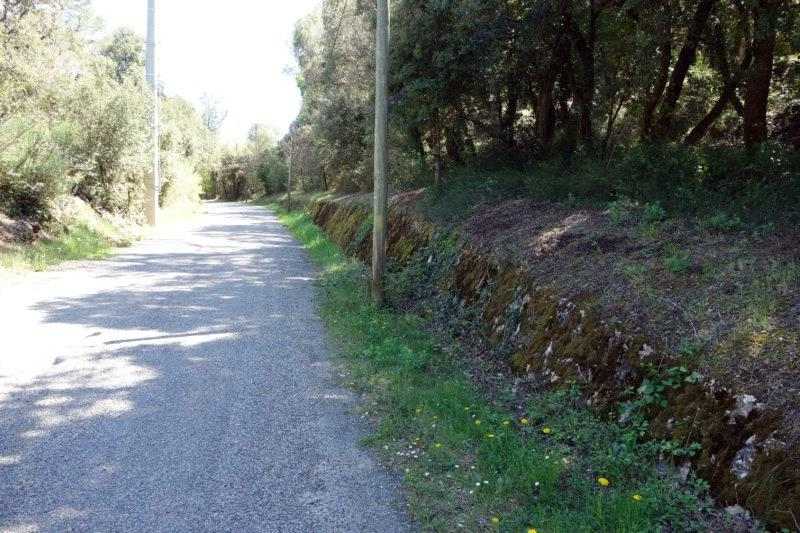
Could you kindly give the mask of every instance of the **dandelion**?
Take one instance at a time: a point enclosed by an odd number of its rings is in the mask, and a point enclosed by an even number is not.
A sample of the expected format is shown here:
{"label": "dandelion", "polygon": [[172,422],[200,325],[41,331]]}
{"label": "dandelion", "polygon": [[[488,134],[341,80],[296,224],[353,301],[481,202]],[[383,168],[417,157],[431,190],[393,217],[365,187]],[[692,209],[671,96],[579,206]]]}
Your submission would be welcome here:
{"label": "dandelion", "polygon": [[500,524],[500,520],[499,517],[492,517],[491,520],[492,523],[496,525],[498,525]]}
{"label": "dandelion", "polygon": [[542,433],[546,434],[547,435],[552,433],[552,429],[548,427],[544,427],[543,429],[542,427]]}
{"label": "dandelion", "polygon": [[520,420],[520,424],[523,425],[527,425],[529,424],[529,420],[527,418],[523,418]]}
{"label": "dandelion", "polygon": [[598,484],[599,484],[604,487],[608,487],[610,484],[610,482],[607,478],[603,477],[599,477],[597,480]]}
{"label": "dandelion", "polygon": [[481,425],[481,421],[480,419],[476,419],[478,420],[474,420],[476,421],[474,422],[476,426],[480,426]]}
{"label": "dandelion", "polygon": [[527,529],[527,533],[538,533],[537,529],[532,527],[531,527]]}
{"label": "dandelion", "polygon": [[642,501],[643,497],[639,494],[634,494],[633,496],[632,494],[632,499],[637,502],[638,502]]}

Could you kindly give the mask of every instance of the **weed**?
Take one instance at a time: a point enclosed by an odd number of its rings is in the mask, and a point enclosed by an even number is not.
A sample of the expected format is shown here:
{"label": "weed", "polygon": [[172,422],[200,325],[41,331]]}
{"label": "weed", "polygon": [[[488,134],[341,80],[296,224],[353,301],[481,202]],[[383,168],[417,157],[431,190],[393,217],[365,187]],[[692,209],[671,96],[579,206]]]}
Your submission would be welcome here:
{"label": "weed", "polygon": [[627,277],[633,281],[641,281],[647,272],[647,267],[639,263],[627,262],[622,268],[622,270],[626,277]]}
{"label": "weed", "polygon": [[704,227],[712,231],[723,232],[733,232],[741,230],[743,228],[744,224],[740,217],[736,215],[730,215],[723,211],[717,211],[716,213],[704,219],[701,223]]}
{"label": "weed", "polygon": [[700,339],[682,339],[678,348],[678,354],[682,357],[689,361],[696,361],[702,353],[705,347],[705,343]]}
{"label": "weed", "polygon": [[679,249],[674,245],[668,245],[665,250],[665,255],[663,261],[665,268],[673,274],[681,274],[686,272],[689,270],[693,263],[691,255],[687,252]]}
{"label": "weed", "polygon": [[660,202],[656,201],[651,203],[646,204],[642,212],[642,218],[645,223],[651,224],[663,221],[667,216],[666,210],[661,206]]}
{"label": "weed", "polygon": [[630,220],[634,216],[634,212],[638,209],[638,204],[637,204],[628,198],[623,196],[611,202],[607,206],[607,212],[613,224],[619,225]]}

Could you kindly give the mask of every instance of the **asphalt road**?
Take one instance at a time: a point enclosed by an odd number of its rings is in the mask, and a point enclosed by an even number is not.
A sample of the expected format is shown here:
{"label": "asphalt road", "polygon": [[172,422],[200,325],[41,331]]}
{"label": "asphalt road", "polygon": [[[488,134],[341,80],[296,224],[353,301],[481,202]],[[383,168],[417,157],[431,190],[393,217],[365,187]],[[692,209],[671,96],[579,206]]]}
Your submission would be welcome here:
{"label": "asphalt road", "polygon": [[336,384],[325,334],[314,303],[313,270],[304,251],[265,209],[237,204],[207,204],[207,213],[187,227],[172,229],[123,251],[108,261],[77,263],[55,272],[34,274],[0,284],[0,531],[84,531],[385,532],[410,530],[396,482],[357,444],[365,431],[352,411],[356,399]]}

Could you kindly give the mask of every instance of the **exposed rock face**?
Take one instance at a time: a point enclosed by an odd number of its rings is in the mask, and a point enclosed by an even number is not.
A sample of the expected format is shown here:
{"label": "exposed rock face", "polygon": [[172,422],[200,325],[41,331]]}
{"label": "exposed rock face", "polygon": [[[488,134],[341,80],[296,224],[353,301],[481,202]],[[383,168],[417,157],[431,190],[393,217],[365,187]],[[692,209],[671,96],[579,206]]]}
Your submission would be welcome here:
{"label": "exposed rock face", "polygon": [[[572,301],[539,286],[522,265],[488,256],[452,234],[441,234],[434,226],[396,201],[389,210],[388,254],[396,264],[412,269],[419,284],[426,284],[482,320],[485,335],[516,374],[537,375],[545,386],[558,387],[577,382],[586,394],[588,404],[597,409],[615,412],[626,399],[625,391],[640,390],[654,377],[654,360],[663,369],[677,366],[677,359],[656,349],[658,343],[639,335],[626,333],[589,301]],[[745,391],[729,391],[695,370],[680,368],[659,401],[647,406],[644,412],[650,422],[652,438],[702,446],[690,464],[708,482],[723,505],[750,510],[776,528],[797,528],[796,517],[800,517],[800,446],[788,446],[772,437],[782,424],[782,414],[766,408]],[[369,209],[362,203],[351,199],[318,201],[312,208],[313,219],[343,250],[368,262],[371,255],[371,230]]]}

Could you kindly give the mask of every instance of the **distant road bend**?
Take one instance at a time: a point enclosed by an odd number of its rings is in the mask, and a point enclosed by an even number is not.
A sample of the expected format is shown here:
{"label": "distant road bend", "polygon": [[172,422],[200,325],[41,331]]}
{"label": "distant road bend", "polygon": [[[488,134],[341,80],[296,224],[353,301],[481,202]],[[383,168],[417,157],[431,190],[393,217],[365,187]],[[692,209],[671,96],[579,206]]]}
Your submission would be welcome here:
{"label": "distant road bend", "polygon": [[323,327],[314,304],[313,271],[304,251],[268,211],[253,206],[211,203],[206,214],[183,231],[170,231],[138,244],[107,261],[82,263],[57,271],[33,275],[0,286],[0,532],[32,531],[297,532],[381,532],[410,530],[396,482],[357,444],[363,430],[351,411],[355,398],[334,383]]}

